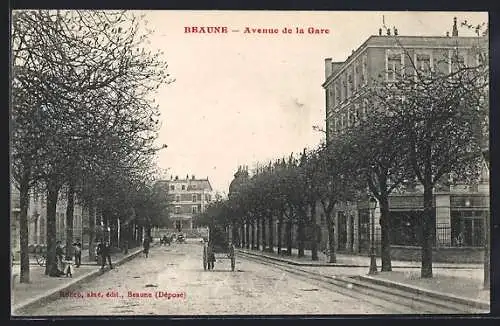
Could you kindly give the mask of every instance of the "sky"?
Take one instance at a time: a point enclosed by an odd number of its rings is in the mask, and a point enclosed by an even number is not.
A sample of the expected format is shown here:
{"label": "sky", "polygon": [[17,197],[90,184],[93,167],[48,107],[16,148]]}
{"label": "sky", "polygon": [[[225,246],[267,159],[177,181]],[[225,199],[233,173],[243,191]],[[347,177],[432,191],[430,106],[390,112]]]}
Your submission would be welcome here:
{"label": "sky", "polygon": [[[162,123],[158,142],[169,146],[159,153],[158,166],[166,171],[165,177],[194,175],[198,178],[209,178],[214,191],[225,193],[239,165],[248,165],[250,170],[257,163],[263,163],[316,146],[325,135],[313,129],[313,125],[325,126],[325,95],[321,84],[325,81],[324,58],[331,58],[335,61],[343,61],[371,35],[377,35],[384,21],[387,27],[396,26],[400,35],[412,35],[445,36],[447,31],[451,33],[454,17],[475,24],[489,21],[487,13],[467,12],[436,12],[272,11],[143,11],[148,27],[154,30],[148,46],[164,51],[163,58],[169,63],[168,72],[176,81],[161,88],[154,101],[159,104]],[[228,34],[185,33],[185,26],[227,26]],[[250,29],[278,29],[278,34],[262,34],[244,33],[246,26]],[[459,28],[459,36],[474,36],[474,32]],[[309,27],[330,32],[317,34],[308,34]],[[296,27],[304,29],[304,34],[296,33]],[[283,28],[290,28],[293,33],[283,33]]]}

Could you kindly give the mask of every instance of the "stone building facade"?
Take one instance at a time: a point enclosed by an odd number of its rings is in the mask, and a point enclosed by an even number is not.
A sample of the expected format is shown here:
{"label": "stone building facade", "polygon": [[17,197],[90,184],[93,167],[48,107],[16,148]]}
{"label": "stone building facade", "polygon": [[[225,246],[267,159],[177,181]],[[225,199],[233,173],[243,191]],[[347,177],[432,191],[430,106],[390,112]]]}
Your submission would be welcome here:
{"label": "stone building facade", "polygon": [[[455,24],[453,36],[397,36],[385,35],[371,36],[343,62],[337,62],[329,58],[325,59],[325,82],[321,85],[325,89],[326,105],[326,121],[327,139],[341,135],[344,129],[356,125],[357,121],[366,117],[369,110],[364,90],[376,80],[389,81],[396,79],[396,74],[403,73],[414,66],[430,74],[433,68],[445,72],[451,72],[458,63],[473,65],[478,63],[477,47],[487,47],[487,39],[479,37],[459,37]],[[485,222],[489,209],[489,170],[485,164],[480,182],[472,185],[453,185],[434,190],[434,203],[436,219],[436,248],[476,248],[480,252],[484,244]],[[420,225],[423,212],[423,188],[417,185],[400,192],[392,194],[389,200],[391,219],[394,229],[392,243],[396,249],[400,246],[410,248],[420,246]],[[336,241],[339,250],[355,253],[368,253],[370,238],[370,215],[367,201],[356,203],[343,203],[335,209]],[[380,238],[379,210],[377,206],[374,216],[375,220],[375,242],[379,244]]]}
{"label": "stone building facade", "polygon": [[157,182],[163,183],[168,191],[168,199],[170,206],[170,218],[172,222],[172,227],[179,231],[193,229],[193,217],[199,213],[204,212],[207,206],[214,198],[212,187],[208,178],[204,179],[197,179],[193,174],[190,178],[188,174],[185,179],[181,179],[177,176],[173,177],[169,180],[162,180]]}

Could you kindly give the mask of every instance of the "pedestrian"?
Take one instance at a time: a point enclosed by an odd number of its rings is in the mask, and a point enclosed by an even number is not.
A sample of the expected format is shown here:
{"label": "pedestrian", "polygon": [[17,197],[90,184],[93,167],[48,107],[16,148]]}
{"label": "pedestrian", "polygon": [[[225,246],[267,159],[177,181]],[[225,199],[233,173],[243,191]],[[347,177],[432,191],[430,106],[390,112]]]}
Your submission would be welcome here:
{"label": "pedestrian", "polygon": [[56,257],[58,268],[59,270],[63,271],[64,269],[63,263],[64,251],[62,245],[62,243],[59,239],[56,243]]}
{"label": "pedestrian", "polygon": [[101,260],[102,264],[101,269],[105,269],[104,268],[106,264],[106,259],[107,259],[111,270],[113,268],[110,255],[111,247],[110,243],[106,241],[101,243]]}
{"label": "pedestrian", "polygon": [[146,236],[143,242],[143,247],[144,253],[146,258],[148,258],[148,255],[150,247],[150,238]]}
{"label": "pedestrian", "polygon": [[55,254],[55,261],[52,262],[49,274],[49,276],[54,277],[59,277],[63,275],[64,275],[63,266],[63,255],[64,255],[62,246],[61,241],[57,241],[56,243]]}
{"label": "pedestrian", "polygon": [[74,251],[75,263],[75,267],[78,268],[81,264],[81,257],[82,245],[80,241],[80,239],[76,239],[76,242],[73,243]]}

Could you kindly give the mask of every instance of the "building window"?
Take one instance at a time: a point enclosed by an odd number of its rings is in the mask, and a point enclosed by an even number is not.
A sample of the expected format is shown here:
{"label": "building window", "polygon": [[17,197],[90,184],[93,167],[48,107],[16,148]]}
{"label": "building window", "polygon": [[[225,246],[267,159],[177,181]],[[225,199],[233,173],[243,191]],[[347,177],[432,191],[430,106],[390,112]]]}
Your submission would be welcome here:
{"label": "building window", "polygon": [[197,206],[192,206],[192,213],[195,214],[197,213]]}
{"label": "building window", "polygon": [[352,95],[354,92],[354,83],[353,79],[352,72],[349,72],[347,76],[348,88],[348,97]]}
{"label": "building window", "polygon": [[175,185],[171,185],[170,188],[170,190],[175,190]]}
{"label": "building window", "polygon": [[355,107],[354,116],[354,122],[356,125],[363,116],[362,107],[362,106],[357,103],[356,103],[354,107]]}
{"label": "building window", "polygon": [[174,214],[180,214],[180,206],[175,206],[174,212],[176,213]]}
{"label": "building window", "polygon": [[366,119],[368,114],[368,100],[366,99],[364,99],[362,105],[362,115],[363,119]]}
{"label": "building window", "polygon": [[362,66],[361,83],[362,85],[366,85],[367,81],[367,57],[365,54],[362,59]]}
{"label": "building window", "polygon": [[333,132],[336,133],[338,130],[338,119],[336,118],[334,118],[333,128]]}
{"label": "building window", "polygon": [[348,107],[347,110],[347,127],[352,127],[353,125],[353,113],[351,111],[351,107]]}
{"label": "building window", "polygon": [[429,77],[432,70],[432,58],[431,54],[425,53],[416,53],[414,59],[415,64],[418,71],[425,76]]}
{"label": "building window", "polygon": [[192,197],[192,202],[196,202],[196,198],[197,198],[196,194],[193,194]]}
{"label": "building window", "polygon": [[180,202],[180,196],[178,195],[175,196],[175,201],[178,202]]}
{"label": "building window", "polygon": [[459,211],[451,211],[451,238],[453,246],[480,247],[484,246],[484,225],[485,217],[488,211],[484,210],[463,210]]}
{"label": "building window", "polygon": [[354,70],[353,75],[354,91],[357,91],[359,87],[358,88],[359,84],[358,82],[360,73],[359,72],[359,62],[355,62],[353,67]]}
{"label": "building window", "polygon": [[206,201],[210,201],[211,199],[211,195],[209,194],[205,194],[205,199]]}
{"label": "building window", "polygon": [[394,81],[399,77],[401,76],[402,68],[403,66],[402,61],[403,55],[399,53],[394,53],[388,52],[386,55],[386,80],[389,81]]}
{"label": "building window", "polygon": [[349,96],[348,93],[348,89],[347,80],[346,76],[344,75],[342,79],[343,93],[342,97],[342,101],[346,101]]}
{"label": "building window", "polygon": [[337,104],[341,103],[341,94],[340,87],[338,82],[336,82],[335,85],[335,100],[336,104],[334,105],[339,105]]}
{"label": "building window", "polygon": [[183,184],[181,189],[184,190],[186,189],[186,186],[184,185]]}
{"label": "building window", "polygon": [[462,68],[464,68],[466,64],[465,63],[465,56],[457,52],[456,50],[454,51],[450,51],[449,54],[449,73],[455,72]]}
{"label": "building window", "polygon": [[410,211],[398,212],[394,211],[390,212],[391,218],[393,225],[392,239],[391,243],[395,245],[410,246],[419,246],[421,242],[420,240],[421,226],[423,211]]}

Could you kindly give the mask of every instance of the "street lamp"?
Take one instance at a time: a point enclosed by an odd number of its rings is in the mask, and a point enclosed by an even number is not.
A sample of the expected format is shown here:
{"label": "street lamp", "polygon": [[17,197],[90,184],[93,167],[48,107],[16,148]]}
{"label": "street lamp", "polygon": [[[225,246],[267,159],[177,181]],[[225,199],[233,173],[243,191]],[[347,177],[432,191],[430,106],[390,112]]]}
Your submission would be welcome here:
{"label": "street lamp", "polygon": [[375,222],[374,224],[375,217],[374,213],[377,205],[377,201],[374,197],[370,197],[369,201],[369,205],[371,221],[371,237],[370,258],[370,265],[369,272],[368,274],[372,275],[377,273],[376,257],[375,252],[375,243],[374,239],[375,235]]}
{"label": "street lamp", "polygon": [[[488,210],[485,217],[485,229],[484,236],[485,234],[484,245],[484,279],[483,283],[484,289],[490,289],[490,253],[489,249],[490,241],[490,211]],[[482,149],[482,153],[487,166],[488,170],[490,169],[489,150],[488,146]]]}

